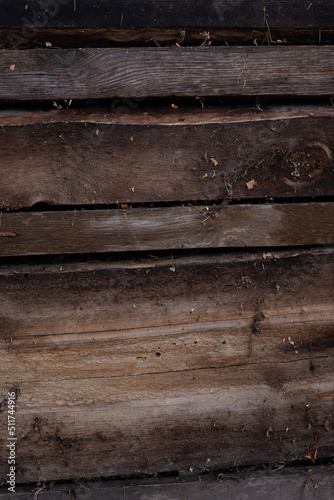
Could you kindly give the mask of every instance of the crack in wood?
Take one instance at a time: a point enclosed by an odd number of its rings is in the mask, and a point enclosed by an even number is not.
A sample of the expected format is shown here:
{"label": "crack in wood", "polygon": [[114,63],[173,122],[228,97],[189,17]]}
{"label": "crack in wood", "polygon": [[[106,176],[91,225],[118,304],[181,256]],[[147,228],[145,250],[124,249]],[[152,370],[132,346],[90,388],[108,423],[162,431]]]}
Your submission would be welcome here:
{"label": "crack in wood", "polygon": [[[116,375],[110,375],[107,377],[97,377],[93,376],[88,379],[83,377],[81,378],[74,377],[61,379],[61,377],[55,381],[58,383],[72,381],[97,380],[123,379],[130,378],[141,378],[141,377],[166,375],[170,374],[194,373],[207,370],[227,370],[231,368],[245,368],[251,366],[261,366],[274,365],[276,366],[288,364],[301,363],[307,361],[309,362],[310,357],[292,360],[282,361],[268,361],[248,362],[235,364],[231,364],[224,366],[209,366],[179,370],[168,371],[150,372],[138,374]],[[334,355],[326,355],[322,356],[313,357],[313,360],[323,360],[334,358]],[[46,378],[40,380],[36,379],[32,383],[40,383],[45,382]],[[19,385],[31,384],[31,381],[20,381]],[[53,380],[49,381],[53,383]]]}

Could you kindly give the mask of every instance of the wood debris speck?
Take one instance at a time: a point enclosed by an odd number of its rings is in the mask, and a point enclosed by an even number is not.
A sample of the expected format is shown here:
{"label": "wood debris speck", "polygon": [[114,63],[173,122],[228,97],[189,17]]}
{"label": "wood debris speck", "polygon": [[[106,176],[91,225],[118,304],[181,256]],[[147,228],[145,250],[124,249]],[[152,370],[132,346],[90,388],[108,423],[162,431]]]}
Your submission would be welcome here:
{"label": "wood debris speck", "polygon": [[249,190],[253,189],[253,188],[258,186],[258,184],[253,178],[252,180],[246,183],[247,189]]}

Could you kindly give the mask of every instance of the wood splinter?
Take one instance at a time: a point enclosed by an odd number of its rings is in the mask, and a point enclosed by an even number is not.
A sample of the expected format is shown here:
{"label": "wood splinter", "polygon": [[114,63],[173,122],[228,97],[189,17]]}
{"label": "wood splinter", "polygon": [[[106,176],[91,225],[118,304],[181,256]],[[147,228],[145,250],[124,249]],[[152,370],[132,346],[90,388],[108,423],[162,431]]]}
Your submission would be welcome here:
{"label": "wood splinter", "polygon": [[11,232],[0,232],[0,237],[17,237],[18,235],[17,233]]}
{"label": "wood splinter", "polygon": [[59,452],[63,452],[65,459],[65,467],[69,467],[69,464],[67,454],[65,449],[63,445],[62,439],[59,435],[58,438],[58,439],[60,443],[59,450]]}

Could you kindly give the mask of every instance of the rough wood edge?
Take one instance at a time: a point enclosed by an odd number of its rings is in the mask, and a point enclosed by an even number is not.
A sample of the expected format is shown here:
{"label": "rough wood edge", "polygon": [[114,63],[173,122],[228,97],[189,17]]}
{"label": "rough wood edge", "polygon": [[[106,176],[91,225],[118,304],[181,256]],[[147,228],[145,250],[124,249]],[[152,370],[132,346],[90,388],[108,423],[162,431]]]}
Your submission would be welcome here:
{"label": "rough wood edge", "polygon": [[0,126],[19,126],[39,124],[62,123],[87,123],[113,125],[135,125],[142,126],[146,125],[169,126],[179,126],[252,122],[273,121],[283,119],[291,120],[310,117],[334,117],[334,108],[329,101],[328,105],[314,104],[298,105],[300,104],[269,106],[264,104],[260,110],[257,106],[249,107],[243,105],[231,107],[225,106],[214,107],[210,106],[200,109],[198,102],[194,100],[194,107],[190,110],[186,106],[173,109],[150,104],[149,100],[143,103],[143,109],[134,109],[130,112],[112,111],[110,107],[99,107],[75,109],[57,109],[46,111],[32,111],[21,109],[6,109],[0,111]]}
{"label": "rough wood edge", "polygon": [[[172,254],[167,257],[158,253],[152,255],[143,253],[145,254],[133,256],[132,260],[127,256],[121,256],[113,261],[96,260],[96,258],[88,255],[87,260],[83,261],[78,257],[79,261],[67,260],[66,255],[61,259],[61,263],[44,263],[42,265],[37,257],[38,263],[32,260],[31,263],[11,263],[1,262],[0,269],[0,276],[16,276],[28,274],[62,274],[113,269],[146,269],[164,267],[169,268],[172,264]],[[173,253],[173,264],[177,267],[182,265],[185,266],[196,264],[217,263],[217,264],[238,262],[275,261],[280,261],[287,258],[309,255],[313,258],[334,254],[334,246],[321,246],[306,248],[298,247],[285,249],[279,248],[275,248],[263,251],[259,251],[252,249],[246,252],[223,250],[215,249],[214,253],[193,254],[192,252],[178,253]]]}

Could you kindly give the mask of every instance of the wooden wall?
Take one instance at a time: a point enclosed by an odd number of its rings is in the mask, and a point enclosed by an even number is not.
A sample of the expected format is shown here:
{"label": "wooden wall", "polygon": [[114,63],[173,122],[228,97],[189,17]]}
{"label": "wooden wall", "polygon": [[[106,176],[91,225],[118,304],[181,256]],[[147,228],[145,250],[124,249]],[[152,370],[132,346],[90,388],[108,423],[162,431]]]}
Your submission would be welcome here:
{"label": "wooden wall", "polygon": [[[16,478],[18,483],[196,471],[270,464],[330,464],[333,456],[334,294],[333,283],[334,203],[333,149],[334,129],[334,13],[331,1],[256,1],[168,3],[160,1],[104,2],[53,0],[41,12],[39,4],[1,1],[0,6],[0,163],[0,371],[1,441],[7,442],[8,391],[16,393]],[[0,470],[4,485],[8,471],[7,452],[4,446]]]}

